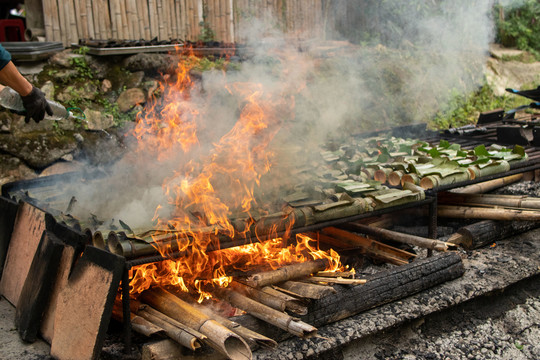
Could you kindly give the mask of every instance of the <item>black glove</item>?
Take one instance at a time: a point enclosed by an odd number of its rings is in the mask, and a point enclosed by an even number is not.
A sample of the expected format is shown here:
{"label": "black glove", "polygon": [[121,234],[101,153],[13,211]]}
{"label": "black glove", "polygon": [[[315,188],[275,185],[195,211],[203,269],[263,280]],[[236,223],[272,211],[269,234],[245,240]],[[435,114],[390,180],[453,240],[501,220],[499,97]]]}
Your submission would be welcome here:
{"label": "black glove", "polygon": [[27,96],[21,96],[24,107],[26,110],[25,122],[28,124],[31,118],[37,123],[42,120],[43,120],[45,116],[45,111],[49,115],[53,115],[53,112],[45,97],[44,93],[40,89],[33,87],[31,92]]}

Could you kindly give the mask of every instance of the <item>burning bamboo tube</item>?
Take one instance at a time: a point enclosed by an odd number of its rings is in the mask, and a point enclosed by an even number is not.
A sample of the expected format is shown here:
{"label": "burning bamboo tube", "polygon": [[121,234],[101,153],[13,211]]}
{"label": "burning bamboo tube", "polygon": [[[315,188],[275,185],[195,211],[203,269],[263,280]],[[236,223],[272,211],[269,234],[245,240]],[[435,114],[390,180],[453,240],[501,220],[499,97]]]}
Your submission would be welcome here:
{"label": "burning bamboo tube", "polygon": [[251,351],[245,341],[225,327],[172,294],[161,288],[155,288],[141,293],[141,299],[159,311],[170,317],[207,336],[206,341],[215,349],[232,359],[252,359]]}
{"label": "burning bamboo tube", "polygon": [[486,194],[465,194],[449,192],[443,192],[438,195],[438,202],[444,204],[467,204],[483,206],[483,205],[496,206],[509,207],[527,209],[540,209],[540,198],[525,196],[504,195]]}
{"label": "burning bamboo tube", "polygon": [[294,335],[306,338],[311,337],[316,335],[317,329],[312,326],[279,311],[271,308],[247,297],[231,289],[222,289],[219,291],[219,295],[234,306],[247,312],[253,316],[282,329]]}
{"label": "burning bamboo tube", "polygon": [[526,221],[536,221],[540,220],[540,212],[531,210],[500,209],[490,208],[468,207],[443,205],[437,206],[437,213],[439,216],[453,218],[476,219],[485,219],[511,221],[513,220]]}
{"label": "burning bamboo tube", "polygon": [[417,236],[405,234],[385,229],[377,228],[354,223],[349,225],[354,227],[355,229],[363,233],[383,238],[387,240],[392,240],[404,243],[438,251],[446,251],[450,248],[455,248],[455,245],[437,240],[425,238]]}
{"label": "burning bamboo tube", "polygon": [[258,273],[252,275],[245,280],[247,284],[252,287],[260,287],[280,283],[289,280],[307,276],[325,269],[328,263],[327,260],[321,259],[317,260],[294,264],[282,267],[276,270]]}
{"label": "burning bamboo tube", "polygon": [[158,326],[163,329],[168,337],[189,349],[195,350],[201,347],[201,341],[205,340],[206,336],[169,317],[146,305],[142,305],[137,312],[137,315]]}
{"label": "burning bamboo tube", "polygon": [[278,345],[276,341],[251,330],[237,323],[216,314],[212,310],[207,307],[198,304],[194,304],[195,307],[206,315],[215,320],[219,323],[240,336],[246,341],[250,344],[257,345],[266,348],[274,348]]}
{"label": "burning bamboo tube", "polygon": [[465,194],[466,193],[484,193],[501,187],[519,181],[523,178],[523,174],[517,174],[506,177],[492,180],[476,184],[470,185],[465,187],[452,190],[452,192]]}
{"label": "burning bamboo tube", "polygon": [[288,295],[273,288],[269,286],[261,288],[261,292],[262,291],[268,294],[282,299],[285,303],[286,311],[293,312],[299,315],[306,315],[308,311],[304,303],[297,299],[292,296]]}

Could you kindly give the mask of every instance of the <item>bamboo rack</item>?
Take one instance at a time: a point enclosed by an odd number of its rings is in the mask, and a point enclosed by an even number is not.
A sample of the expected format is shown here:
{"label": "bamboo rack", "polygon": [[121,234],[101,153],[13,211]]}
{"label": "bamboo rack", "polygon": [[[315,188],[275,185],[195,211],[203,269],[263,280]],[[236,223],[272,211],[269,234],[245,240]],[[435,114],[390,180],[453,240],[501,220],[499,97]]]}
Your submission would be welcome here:
{"label": "bamboo rack", "polygon": [[254,19],[265,22],[269,28],[276,27],[296,38],[323,37],[323,6],[321,0],[293,0],[289,1],[277,0],[256,1],[250,0],[78,0],[43,0],[44,29],[47,41],[60,41],[67,47],[81,39],[150,40],[154,38],[161,40],[177,39],[195,41],[200,39],[203,25],[212,31],[215,40],[227,43],[244,42]]}

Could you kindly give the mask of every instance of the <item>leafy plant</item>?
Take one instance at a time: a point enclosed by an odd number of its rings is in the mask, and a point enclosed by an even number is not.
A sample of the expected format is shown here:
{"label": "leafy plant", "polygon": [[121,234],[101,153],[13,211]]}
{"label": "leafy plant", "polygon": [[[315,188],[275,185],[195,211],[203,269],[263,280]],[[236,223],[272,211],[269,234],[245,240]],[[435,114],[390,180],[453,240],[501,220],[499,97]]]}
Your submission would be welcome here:
{"label": "leafy plant", "polygon": [[497,28],[497,40],[503,45],[509,47],[516,47],[519,49],[528,51],[535,55],[536,59],[540,59],[540,37],[538,37],[540,30],[540,2],[536,0],[526,0],[521,6],[517,7],[512,5],[504,7],[500,5],[495,6],[495,12]]}

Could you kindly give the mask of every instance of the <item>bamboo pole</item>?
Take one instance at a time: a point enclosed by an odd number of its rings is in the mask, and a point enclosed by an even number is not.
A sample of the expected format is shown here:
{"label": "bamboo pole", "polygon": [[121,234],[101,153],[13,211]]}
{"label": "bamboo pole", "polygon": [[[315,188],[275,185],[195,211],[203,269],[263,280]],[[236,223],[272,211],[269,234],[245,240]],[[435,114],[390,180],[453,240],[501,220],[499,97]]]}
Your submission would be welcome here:
{"label": "bamboo pole", "polygon": [[121,22],[120,5],[118,1],[112,1],[109,3],[110,9],[111,21],[111,25],[112,37],[115,39],[123,39],[123,33],[121,27]]}
{"label": "bamboo pole", "polygon": [[99,20],[100,16],[98,15],[100,14],[99,7],[99,1],[101,0],[92,0],[88,3],[90,3],[92,15],[92,19],[94,32],[94,39],[103,39],[101,31],[102,31]]}
{"label": "bamboo pole", "polygon": [[282,267],[276,270],[257,273],[252,275],[246,279],[246,283],[250,286],[255,287],[261,287],[278,283],[289,280],[311,275],[316,272],[324,270],[328,264],[327,260],[319,259],[318,260],[294,264]]}
{"label": "bamboo pole", "polygon": [[335,228],[324,228],[319,235],[319,240],[322,242],[327,243],[334,247],[341,248],[349,246],[354,248],[358,248],[369,257],[396,265],[404,265],[413,260],[416,256],[410,253],[380,242],[357,235],[347,231]]}
{"label": "bamboo pole", "polygon": [[136,6],[134,0],[125,0],[126,13],[128,25],[128,39],[135,39],[139,38],[139,26],[136,11]]}
{"label": "bamboo pole", "polygon": [[45,33],[47,41],[55,41],[53,30],[53,18],[52,14],[53,10],[52,1],[50,0],[43,0],[43,7],[44,23]]}
{"label": "bamboo pole", "polygon": [[63,44],[64,46],[68,46],[69,42],[68,37],[69,32],[68,29],[65,8],[65,2],[61,1],[63,2],[58,2],[57,9],[58,7],[58,17],[60,36],[60,40]]}
{"label": "bamboo pole", "polygon": [[[164,329],[146,319],[131,312],[130,317],[131,328],[137,332],[148,337],[161,333],[165,333]],[[112,314],[112,318],[120,322],[123,322],[123,312],[121,304],[116,301],[113,306]]]}
{"label": "bamboo pole", "polygon": [[452,218],[475,219],[485,219],[511,221],[515,220],[518,221],[536,221],[540,220],[540,211],[525,210],[505,209],[489,208],[467,207],[458,206],[440,205],[437,209],[438,216]]}
{"label": "bamboo pole", "polygon": [[87,37],[83,35],[83,30],[82,23],[80,20],[80,13],[81,15],[80,8],[81,8],[80,4],[80,0],[71,0],[72,13],[71,14],[72,21],[74,22],[76,28],[75,37],[76,37],[74,41],[71,42],[76,43],[78,43],[79,38],[85,38]]}
{"label": "bamboo pole", "polygon": [[513,183],[520,181],[523,177],[522,173],[513,175],[506,177],[475,184],[460,188],[451,190],[452,192],[465,194],[466,193],[484,193],[504,186]]}
{"label": "bamboo pole", "polygon": [[295,313],[299,315],[306,315],[308,310],[307,309],[303,302],[292,296],[283,293],[269,286],[267,286],[260,289],[262,291],[268,294],[278,298],[285,302],[285,309],[291,312]]}
{"label": "bamboo pole", "polygon": [[139,33],[140,39],[150,40],[149,27],[148,11],[147,4],[147,0],[137,0],[137,4],[136,13],[139,23]]}
{"label": "bamboo pole", "polygon": [[130,28],[129,23],[129,18],[127,14],[126,5],[126,0],[121,0],[119,1],[120,7],[121,23],[123,36],[122,40],[126,40],[131,38]]}
{"label": "bamboo pole", "polygon": [[157,310],[179,322],[183,323],[189,327],[207,336],[207,342],[215,349],[232,359],[251,359],[252,355],[248,346],[241,337],[235,334],[225,327],[187,303],[172,294],[161,288],[156,288],[143,292],[140,299]]}
{"label": "bamboo pole", "polygon": [[169,12],[169,22],[170,26],[169,39],[174,39],[178,38],[178,21],[177,23],[178,16],[176,12],[176,5],[174,0],[167,0]]}
{"label": "bamboo pole", "polygon": [[274,348],[278,345],[276,341],[260,334],[240,325],[237,323],[216,314],[210,308],[197,304],[192,305],[212,319],[216,320],[219,323],[240,336],[250,345],[257,345],[266,348]]}
{"label": "bamboo pole", "polygon": [[383,239],[396,241],[438,251],[446,251],[450,248],[454,248],[456,247],[452,244],[433,239],[430,239],[412,235],[405,234],[385,229],[368,226],[356,223],[352,223],[347,225],[355,229],[360,232],[371,235],[383,238]]}
{"label": "bamboo pole", "polygon": [[227,37],[226,41],[229,43],[233,43],[235,42],[234,29],[234,14],[233,16],[234,8],[234,0],[226,0],[227,2],[226,14],[227,28],[228,30]]}
{"label": "bamboo pole", "polygon": [[181,36],[182,40],[187,40],[188,36],[189,23],[187,15],[187,4],[186,0],[181,0],[180,3],[180,9],[182,26],[181,29],[182,29]]}
{"label": "bamboo pole", "polygon": [[505,195],[483,194],[465,194],[449,192],[443,192],[438,195],[438,202],[441,204],[451,204],[455,205],[464,204],[478,206],[499,206],[512,208],[531,209],[540,209],[540,198],[525,196]]}
{"label": "bamboo pole", "polygon": [[157,6],[156,1],[158,0],[148,0],[149,17],[150,25],[150,38],[154,38],[159,36],[159,24],[157,12]]}
{"label": "bamboo pole", "polygon": [[259,303],[231,289],[219,289],[219,295],[234,306],[245,311],[251,315],[286,331],[292,334],[300,337],[307,338],[315,336],[317,332],[316,328],[277,310],[271,308],[265,305]]}

